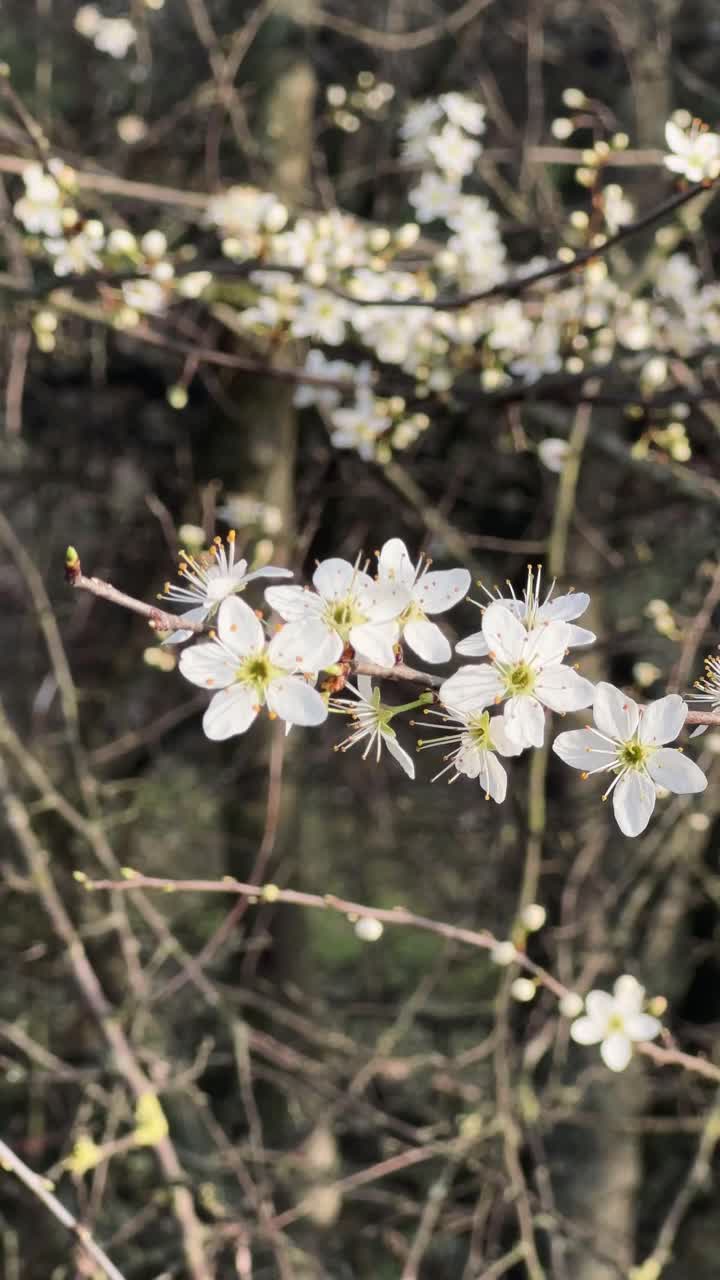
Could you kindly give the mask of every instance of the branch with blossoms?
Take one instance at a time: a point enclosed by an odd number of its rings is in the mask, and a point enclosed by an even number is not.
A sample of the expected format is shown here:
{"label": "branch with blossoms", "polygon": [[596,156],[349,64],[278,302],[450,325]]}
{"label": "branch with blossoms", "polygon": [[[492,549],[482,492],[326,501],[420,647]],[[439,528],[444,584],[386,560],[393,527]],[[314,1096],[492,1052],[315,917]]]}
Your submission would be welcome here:
{"label": "branch with blossoms", "polygon": [[[552,745],[556,756],[586,777],[605,773],[610,780],[602,799],[612,796],[615,818],[624,835],[635,838],[647,828],[659,791],[695,795],[707,787],[705,774],[683,751],[670,747],[687,723],[703,728],[720,724],[720,682],[717,663],[710,659],[696,696],[713,710],[690,712],[684,698],[672,693],[644,707],[607,682],[594,685],[565,661],[571,649],[587,649],[596,635],[576,622],[587,610],[591,597],[579,591],[554,598],[554,583],[543,593],[541,569],[530,569],[523,595],[486,592],[481,629],[454,645],[460,657],[475,659],[444,679],[404,664],[404,646],[430,664],[447,664],[453,656],[449,639],[435,620],[465,599],[472,581],[467,569],[433,570],[428,560],[414,563],[401,539],[390,539],[377,553],[374,577],[361,564],[334,557],[317,564],[310,588],[291,583],[266,587],[264,600],[281,622],[274,626],[239,597],[253,581],[291,578],[291,571],[267,564],[250,570],[246,558],[236,558],[236,534],[231,530],[225,542],[218,536],[203,556],[181,551],[178,584],[166,583],[160,599],[183,607],[179,615],[138,601],[99,579],[84,576],[76,549],[66,552],[66,578],[71,585],[144,616],[153,630],[165,633],[164,645],[183,646],[177,666],[185,678],[212,696],[202,721],[206,737],[220,742],[249,730],[263,707],[287,726],[317,727],[334,713],[350,719],[350,733],[338,745],[343,752],[356,746],[379,761],[384,747],[411,780],[415,778],[415,762],[398,739],[395,723],[405,712],[423,711],[417,750],[442,749],[442,766],[435,777],[476,779],[486,797],[502,804],[507,794],[507,771],[503,761],[544,745],[548,711],[564,715],[593,707],[594,725],[558,734]],[[386,704],[373,680],[405,681],[424,690],[409,703]],[[185,645],[205,633],[203,642]]]}
{"label": "branch with blossoms", "polygon": [[[80,871],[74,876],[87,892],[105,891],[129,893],[151,890],[167,893],[223,894],[240,896],[251,904],[281,904],[335,912],[345,917],[362,940],[378,942],[386,925],[414,928],[451,941],[490,952],[495,963],[503,967],[515,965],[529,976],[515,979],[510,992],[519,1003],[529,1003],[540,988],[549,991],[558,1001],[559,1013],[571,1020],[570,1036],[580,1045],[599,1045],[604,1064],[617,1073],[627,1068],[634,1051],[650,1058],[657,1066],[676,1066],[720,1083],[720,1067],[701,1056],[687,1054],[678,1048],[653,1012],[664,1012],[668,1004],[662,996],[646,1001],[644,988],[630,975],[623,975],[616,981],[612,995],[600,990],[591,990],[585,999],[529,957],[523,947],[528,936],[542,928],[545,922],[545,910],[537,904],[529,904],[513,933],[516,940],[500,939],[487,929],[479,931],[421,916],[400,906],[381,908],[342,899],[330,892],[322,895],[281,887],[273,883],[261,885],[243,883],[230,875],[218,880],[193,879],[183,880],[144,875],[126,866],[121,880],[93,880]],[[663,1033],[663,1045],[651,1043]]]}

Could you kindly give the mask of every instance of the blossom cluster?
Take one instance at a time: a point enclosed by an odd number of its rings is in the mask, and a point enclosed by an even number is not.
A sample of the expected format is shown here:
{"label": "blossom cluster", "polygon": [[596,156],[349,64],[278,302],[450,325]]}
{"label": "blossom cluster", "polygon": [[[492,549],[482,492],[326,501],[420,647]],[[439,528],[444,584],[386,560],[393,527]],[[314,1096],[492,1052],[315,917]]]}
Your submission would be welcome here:
{"label": "blossom cluster", "polygon": [[[387,750],[411,779],[416,775],[412,759],[398,739],[394,720],[403,713],[422,708],[424,731],[417,748],[446,748],[438,776],[476,779],[487,798],[503,803],[509,782],[503,761],[544,744],[549,712],[563,715],[591,708],[595,725],[560,733],[551,745],[558,758],[587,777],[602,772],[610,778],[603,799],[612,796],[614,815],[623,834],[636,837],[647,827],[659,793],[696,794],[708,783],[700,767],[672,746],[682,729],[689,709],[680,695],[671,694],[643,707],[606,681],[595,685],[567,661],[570,651],[592,645],[596,635],[576,621],[589,609],[590,597],[578,591],[554,597],[554,583],[543,592],[541,570],[530,569],[523,595],[488,593],[480,630],[456,642],[455,653],[471,659],[429,690],[403,705],[386,704],[363,665],[391,679],[406,647],[427,665],[448,664],[454,655],[449,638],[437,620],[466,598],[472,581],[466,568],[435,570],[423,557],[414,563],[402,539],[392,537],[376,554],[375,569],[334,556],[317,564],[310,587],[283,581],[265,588],[265,602],[278,620],[275,626],[238,597],[253,580],[292,578],[290,570],[266,564],[249,572],[247,559],[236,557],[236,536],[231,531],[225,544],[218,536],[205,555],[182,554],[179,569],[181,584],[167,584],[160,599],[182,606],[177,626],[164,643],[182,645],[200,628],[210,631],[206,639],[183,649],[178,664],[183,676],[213,694],[203,721],[206,736],[218,740],[246,732],[264,706],[291,727],[321,724],[331,712],[351,717],[351,732],[338,746],[342,751],[363,743],[365,757]],[[701,697],[720,696],[704,684]],[[423,673],[411,672],[410,679],[423,684]]]}
{"label": "blossom cluster", "polygon": [[[698,264],[671,238],[657,237],[657,268],[650,274],[636,271],[634,284],[612,276],[602,256],[587,262],[582,273],[570,270],[577,254],[598,247],[636,217],[635,205],[618,183],[605,181],[605,169],[613,151],[628,146],[626,134],[595,145],[577,171],[578,207],[570,210],[558,259],[568,271],[503,299],[503,285],[513,289],[548,264],[542,259],[513,265],[500,218],[483,185],[483,141],[491,123],[483,104],[467,95],[451,91],[409,106],[398,122],[400,157],[412,175],[406,191],[409,220],[395,227],[370,224],[336,207],[321,213],[291,211],[273,192],[238,184],[208,197],[203,220],[243,279],[242,298],[228,293],[224,275],[195,266],[196,246],[180,239],[170,247],[160,227],[138,232],[117,224],[110,231],[81,198],[72,169],[57,160],[27,166],[13,213],[28,235],[28,252],[48,259],[56,276],[66,277],[104,271],[102,310],[119,329],[158,318],[184,298],[202,304],[230,295],[234,309],[233,332],[245,336],[255,352],[285,344],[298,354],[297,408],[318,410],[335,448],[355,450],[364,461],[388,461],[393,451],[410,448],[431,423],[422,401],[447,398],[469,373],[482,393],[493,394],[555,374],[583,375],[617,362],[639,386],[642,395],[666,394],[677,385],[671,354],[687,359],[720,340],[720,284],[703,282]],[[680,110],[667,122],[665,168],[672,174],[700,187],[720,176],[720,137]],[[128,19],[104,19],[94,5],[85,5],[76,12],[76,28],[116,58],[124,55],[136,35]],[[689,458],[682,387],[677,386],[677,401],[667,398],[666,422],[638,442],[638,449],[659,448],[679,462]],[[51,349],[58,318],[45,310],[34,328],[42,349]],[[396,372],[393,394],[382,395],[377,382],[387,368]],[[565,138],[577,127],[572,119],[560,119],[552,128]],[[187,396],[168,394],[173,406],[183,408]]]}

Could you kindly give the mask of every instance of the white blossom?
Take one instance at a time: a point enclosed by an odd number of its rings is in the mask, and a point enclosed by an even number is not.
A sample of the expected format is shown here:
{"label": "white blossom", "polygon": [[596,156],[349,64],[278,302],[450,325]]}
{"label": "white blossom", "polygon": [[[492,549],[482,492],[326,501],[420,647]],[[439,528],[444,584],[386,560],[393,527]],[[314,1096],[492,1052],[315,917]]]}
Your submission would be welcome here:
{"label": "white blossom", "polygon": [[382,703],[380,689],[373,686],[369,676],[359,674],[355,686],[347,682],[346,687],[355,698],[330,698],[329,710],[349,715],[352,723],[351,733],[335,748],[343,752],[364,742],[363,759],[367,759],[374,748],[376,762],[380,761],[383,745],[411,780],[415,777],[414,761],[398,742],[396,732],[390,722],[397,712],[406,708],[391,707]]}
{"label": "white blossom", "polygon": [[23,225],[28,232],[54,238],[61,237],[63,232],[62,215],[63,196],[58,183],[39,163],[33,163],[24,168],[22,175],[25,191],[24,195],[17,200],[13,207],[14,215]]}
{"label": "white blossom", "polygon": [[421,559],[414,566],[404,543],[400,538],[394,538],[384,544],[378,556],[378,578],[380,582],[399,583],[410,593],[410,602],[399,620],[402,637],[414,652],[426,662],[437,663],[450,661],[452,651],[449,642],[437,624],[429,620],[428,615],[444,613],[462,600],[470,588],[471,576],[465,568],[429,572],[431,562]]}
{"label": "white blossom", "polygon": [[461,179],[470,173],[482,149],[481,144],[474,139],[469,137],[452,123],[447,122],[439,132],[428,139],[427,148],[439,170],[450,178]]}
{"label": "white blossom", "polygon": [[458,198],[458,189],[457,184],[436,173],[424,171],[417,185],[408,192],[408,200],[413,206],[418,223],[428,223],[440,218],[446,220],[456,206]]}
{"label": "white blossom", "polygon": [[348,644],[360,655],[385,667],[393,667],[395,660],[394,646],[399,638],[399,618],[409,603],[410,593],[399,583],[378,583],[357,566],[339,558],[331,558],[319,563],[313,575],[314,591],[298,586],[270,587],[265,592],[266,601],[290,624],[284,630],[296,638],[301,653],[311,648],[311,635],[317,668],[323,668],[338,662]]}
{"label": "white blossom", "polygon": [[670,170],[683,176],[694,183],[715,179],[720,173],[720,136],[708,130],[698,121],[693,121],[688,129],[683,129],[671,120],[665,125],[665,138],[671,154],[664,156],[664,164]]}
{"label": "white blossom", "polygon": [[423,730],[438,731],[438,736],[428,740],[420,739],[418,745],[420,750],[449,746],[453,748],[443,756],[444,766],[432,781],[450,772],[449,783],[455,782],[460,776],[477,779],[487,798],[502,804],[507,794],[507,773],[497,756],[510,757],[519,755],[524,748],[509,737],[504,715],[491,716],[484,708],[481,697],[474,704],[469,698],[460,710],[444,700],[442,685],[440,695],[445,705],[445,710],[427,709],[425,714],[428,719],[422,723]]}
{"label": "white blossom", "polygon": [[142,314],[155,315],[162,314],[166,308],[168,300],[168,294],[161,284],[153,280],[142,278],[123,282],[121,288],[124,300],[126,304]]}
{"label": "white blossom", "polygon": [[[585,593],[572,591],[562,596],[552,598],[555,585],[553,580],[543,600],[541,593],[542,572],[540,568],[536,571],[529,567],[526,587],[521,598],[516,597],[510,583],[510,596],[504,596],[498,589],[496,597],[489,593],[491,601],[495,599],[519,619],[525,628],[530,632],[552,621],[562,621],[568,625],[567,646],[571,648],[592,644],[596,638],[592,631],[575,625],[573,621],[586,611],[590,603],[590,596]],[[483,657],[489,652],[484,630],[466,637],[456,645],[456,652],[468,657]]]}
{"label": "white blossom", "polygon": [[[289,578],[293,576],[290,570],[268,565],[249,573],[247,562],[244,558],[235,561],[236,535],[232,530],[227,536],[227,550],[220,537],[216,537],[206,555],[197,557],[181,550],[178,571],[182,579],[182,585],[166,583],[164,592],[158,599],[193,606],[178,618],[200,623],[213,616],[221,602],[230,596],[243,591],[249,582],[263,578]],[[191,637],[193,630],[179,629],[166,638],[165,644],[179,644]]]}
{"label": "white blossom", "polygon": [[645,830],[655,806],[657,787],[678,794],[691,794],[703,791],[708,783],[703,771],[679,750],[665,746],[677,737],[686,719],[688,707],[679,695],[668,695],[642,708],[612,685],[601,681],[596,687],[593,706],[595,727],[561,733],[553,744],[553,750],[567,764],[582,771],[585,777],[601,771],[615,775],[603,798],[612,794],[615,818],[624,834],[633,838]]}
{"label": "white blossom", "polygon": [[547,437],[538,444],[538,455],[543,465],[552,472],[559,473],[563,470],[569,454],[569,442],[561,438]]}
{"label": "white blossom", "polygon": [[485,106],[458,92],[449,92],[441,95],[438,100],[451,123],[469,133],[480,136],[485,130]]}
{"label": "white blossom", "polygon": [[441,701],[457,710],[478,709],[505,701],[504,720],[509,739],[522,747],[541,746],[544,738],[545,708],[562,713],[590,706],[593,696],[593,684],[562,663],[571,637],[569,624],[563,621],[548,621],[528,631],[518,618],[503,603],[495,602],[486,608],[483,619],[483,635],[491,662],[481,666],[470,665],[460,669],[440,686]]}
{"label": "white blossom", "polygon": [[335,409],[330,414],[331,442],[338,449],[355,449],[363,460],[371,461],[375,456],[377,438],[387,431],[391,425],[391,419],[385,411],[379,407],[377,400],[368,388],[361,388],[353,405]]}
{"label": "white blossom", "polygon": [[307,681],[302,673],[312,667],[312,659],[298,648],[298,635],[289,636],[284,628],[267,645],[261,623],[251,608],[234,596],[223,601],[217,614],[217,638],[182,650],[179,665],[180,672],[195,685],[216,691],[203,717],[203,728],[206,736],[214,740],[223,740],[246,731],[253,723],[264,704],[272,717],[278,716],[290,726],[294,724],[310,726],[321,724],[328,716],[326,701]]}
{"label": "white blossom", "polygon": [[601,1057],[608,1068],[615,1072],[621,1072],[627,1067],[632,1057],[634,1044],[655,1039],[662,1029],[658,1019],[643,1011],[645,996],[644,988],[630,975],[623,975],[615,982],[612,995],[602,990],[594,990],[588,993],[585,1002],[585,1013],[571,1024],[570,1033],[576,1043],[587,1046],[599,1044]]}

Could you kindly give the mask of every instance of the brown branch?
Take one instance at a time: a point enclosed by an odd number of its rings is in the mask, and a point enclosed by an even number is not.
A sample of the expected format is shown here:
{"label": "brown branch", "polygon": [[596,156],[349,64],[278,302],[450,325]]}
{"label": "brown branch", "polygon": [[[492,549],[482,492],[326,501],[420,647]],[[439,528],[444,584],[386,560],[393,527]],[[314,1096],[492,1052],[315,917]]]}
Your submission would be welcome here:
{"label": "brown branch", "polygon": [[18,1179],[44,1206],[61,1225],[74,1237],[81,1248],[109,1280],[125,1280],[122,1274],[94,1239],[89,1230],[75,1218],[53,1193],[51,1189],[52,1184],[29,1168],[4,1141],[0,1138],[0,1168],[13,1173]]}

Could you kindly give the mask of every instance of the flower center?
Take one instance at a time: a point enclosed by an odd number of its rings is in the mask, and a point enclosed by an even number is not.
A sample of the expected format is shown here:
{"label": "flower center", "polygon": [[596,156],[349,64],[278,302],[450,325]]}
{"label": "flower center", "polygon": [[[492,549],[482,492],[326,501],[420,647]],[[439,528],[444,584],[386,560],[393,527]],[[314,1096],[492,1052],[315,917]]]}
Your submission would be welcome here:
{"label": "flower center", "polygon": [[535,686],[536,678],[536,673],[528,663],[520,662],[514,666],[507,668],[504,674],[506,686],[506,693],[508,697],[530,694]]}
{"label": "flower center", "polygon": [[618,758],[621,765],[627,769],[641,770],[645,762],[652,750],[634,739],[623,744],[618,754]]}
{"label": "flower center", "polygon": [[607,1034],[624,1033],[624,1019],[619,1013],[615,1013],[610,1016],[607,1025]]}
{"label": "flower center", "polygon": [[482,715],[472,718],[468,726],[468,731],[467,735],[474,748],[478,750],[492,750],[493,748],[490,736],[490,717],[489,712],[485,711]]}
{"label": "flower center", "polygon": [[268,685],[272,679],[283,673],[279,669],[274,667],[266,653],[261,651],[252,654],[245,658],[236,670],[235,677],[236,681],[252,686],[256,691],[258,696],[262,698]]}
{"label": "flower center", "polygon": [[336,631],[347,644],[349,640],[349,632],[353,626],[366,622],[367,618],[361,613],[353,596],[349,595],[343,598],[337,598],[330,601],[327,606],[324,615],[325,622]]}

